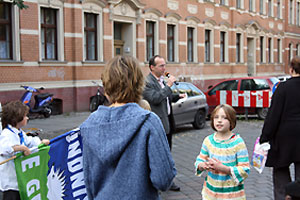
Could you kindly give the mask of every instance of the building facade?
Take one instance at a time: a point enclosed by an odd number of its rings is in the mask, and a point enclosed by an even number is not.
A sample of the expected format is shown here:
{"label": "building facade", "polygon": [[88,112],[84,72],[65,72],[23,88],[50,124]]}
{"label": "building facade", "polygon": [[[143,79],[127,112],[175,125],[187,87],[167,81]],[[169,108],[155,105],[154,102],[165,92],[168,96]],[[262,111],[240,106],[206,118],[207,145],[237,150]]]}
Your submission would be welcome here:
{"label": "building facade", "polygon": [[24,92],[19,85],[29,85],[35,87],[45,86],[47,92],[53,93],[55,98],[61,99],[63,103],[63,112],[88,110],[90,96],[95,95],[97,88],[93,85],[92,80],[99,82],[103,68],[106,62],[116,55],[131,55],[138,59],[145,75],[149,72],[148,61],[151,56],[159,54],[166,58],[168,71],[183,80],[190,81],[205,91],[209,85],[220,79],[245,76],[279,75],[287,73],[289,60],[296,55],[300,55],[300,0],[294,0],[159,0],[25,0],[25,4],[30,7],[21,10],[11,3],[4,0],[0,5],[0,102],[4,103],[11,100],[20,99]]}

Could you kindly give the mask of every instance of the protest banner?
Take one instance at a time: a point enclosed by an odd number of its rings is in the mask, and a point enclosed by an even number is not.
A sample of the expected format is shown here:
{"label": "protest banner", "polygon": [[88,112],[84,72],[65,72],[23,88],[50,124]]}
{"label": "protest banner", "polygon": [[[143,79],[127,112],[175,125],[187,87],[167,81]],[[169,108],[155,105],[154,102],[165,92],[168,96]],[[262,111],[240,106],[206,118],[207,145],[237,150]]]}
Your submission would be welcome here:
{"label": "protest banner", "polygon": [[20,153],[15,160],[15,164],[20,194],[22,200],[43,200],[47,199],[52,200],[72,200],[76,199],[81,200],[87,200],[86,188],[84,182],[82,155],[82,143],[79,129],[75,129],[70,131],[51,140],[49,146],[44,145],[40,145],[37,151],[28,156],[22,156]]}

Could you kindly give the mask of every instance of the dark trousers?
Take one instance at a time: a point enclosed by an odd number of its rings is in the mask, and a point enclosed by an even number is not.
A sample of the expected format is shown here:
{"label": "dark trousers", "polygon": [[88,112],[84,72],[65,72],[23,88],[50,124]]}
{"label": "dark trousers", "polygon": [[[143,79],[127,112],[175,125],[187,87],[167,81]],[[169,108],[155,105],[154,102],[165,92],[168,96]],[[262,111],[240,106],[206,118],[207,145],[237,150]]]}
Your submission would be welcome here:
{"label": "dark trousers", "polygon": [[19,191],[9,190],[8,191],[4,191],[3,194],[3,200],[20,200],[20,196]]}
{"label": "dark trousers", "polygon": [[[273,168],[273,175],[274,199],[277,200],[284,200],[285,198],[285,188],[287,184],[291,182],[291,176],[290,171],[288,165],[287,167],[277,168]],[[298,179],[300,179],[300,163],[294,163],[295,167],[295,180]]]}
{"label": "dark trousers", "polygon": [[166,134],[169,146],[170,148],[170,152],[172,148],[172,133],[168,133],[170,134]]}

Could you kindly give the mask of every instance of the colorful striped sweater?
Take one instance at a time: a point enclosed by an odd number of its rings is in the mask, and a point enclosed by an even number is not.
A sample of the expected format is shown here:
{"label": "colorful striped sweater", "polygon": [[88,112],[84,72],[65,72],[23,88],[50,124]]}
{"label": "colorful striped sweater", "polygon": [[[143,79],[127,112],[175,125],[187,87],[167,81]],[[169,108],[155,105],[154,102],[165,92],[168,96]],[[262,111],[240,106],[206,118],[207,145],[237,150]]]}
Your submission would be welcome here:
{"label": "colorful striped sweater", "polygon": [[209,171],[208,172],[203,186],[202,195],[203,200],[213,200],[222,199],[239,200],[246,199],[244,188],[244,180],[248,177],[250,170],[249,160],[248,156],[248,152],[245,144],[242,138],[237,134],[233,134],[230,139],[221,141],[217,141],[215,138],[215,133],[208,136],[204,139],[200,153],[197,157],[195,164],[196,171],[196,175],[199,176],[204,172],[198,169],[198,165],[202,162],[206,162],[208,158],[214,158],[220,161],[225,165],[231,167],[231,173],[230,175],[219,172],[220,173],[216,173]]}

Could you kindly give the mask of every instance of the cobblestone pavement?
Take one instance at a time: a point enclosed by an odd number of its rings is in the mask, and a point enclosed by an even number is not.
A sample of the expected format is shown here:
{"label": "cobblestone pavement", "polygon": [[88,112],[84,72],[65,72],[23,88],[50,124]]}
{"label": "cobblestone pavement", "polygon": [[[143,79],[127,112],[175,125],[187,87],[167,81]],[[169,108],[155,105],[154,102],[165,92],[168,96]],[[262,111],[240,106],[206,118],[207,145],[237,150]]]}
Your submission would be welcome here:
{"label": "cobblestone pavement", "polygon": [[[177,133],[173,135],[173,148],[172,153],[178,173],[175,179],[175,183],[181,187],[181,192],[168,191],[166,192],[161,192],[161,198],[164,200],[201,200],[201,191],[204,177],[198,177],[194,175],[194,161],[200,150],[204,137],[212,133],[212,129],[210,127],[208,120],[205,129],[197,130],[193,129],[190,125],[183,126],[177,129]],[[27,127],[34,127],[43,129],[43,133],[41,137],[50,139],[71,129],[75,128],[88,117],[89,113],[87,111],[82,113],[72,113],[61,115],[51,117],[47,119],[36,119],[30,121]],[[271,168],[266,168],[261,175],[252,168],[251,169],[250,175],[245,182],[245,188],[247,200],[273,200]],[[250,155],[251,156],[256,137],[260,135],[263,121],[250,119],[249,121],[241,120],[237,121],[237,126],[234,130],[234,132],[239,133],[245,141]],[[0,193],[0,200],[2,199]]]}

